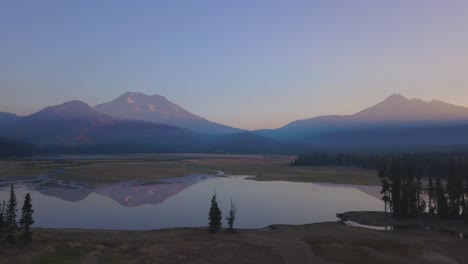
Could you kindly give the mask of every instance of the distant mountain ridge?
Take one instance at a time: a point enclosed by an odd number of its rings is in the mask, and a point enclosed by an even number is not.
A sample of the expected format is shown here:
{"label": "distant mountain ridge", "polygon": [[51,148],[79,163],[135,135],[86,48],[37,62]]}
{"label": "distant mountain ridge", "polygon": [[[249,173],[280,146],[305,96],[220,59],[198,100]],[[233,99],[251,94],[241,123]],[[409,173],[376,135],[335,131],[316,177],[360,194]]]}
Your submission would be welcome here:
{"label": "distant mountain ridge", "polygon": [[109,102],[97,105],[93,108],[101,113],[118,118],[136,120],[171,125],[189,129],[199,132],[212,134],[221,133],[230,133],[241,132],[242,130],[213,122],[192,113],[168,100],[164,97],[159,95],[152,95],[152,96],[137,92],[128,92]]}
{"label": "distant mountain ridge", "polygon": [[277,132],[292,132],[296,133],[307,132],[322,132],[360,127],[364,125],[386,125],[405,124],[412,125],[429,124],[452,123],[468,121],[468,108],[449,104],[441,101],[433,100],[429,102],[419,99],[409,99],[399,94],[393,94],[381,102],[365,109],[352,115],[337,115],[321,116],[313,118],[294,121],[278,129]]}
{"label": "distant mountain ridge", "polygon": [[[283,127],[276,130],[244,131],[214,123],[195,115],[172,103],[163,97],[158,95],[150,96],[139,93],[126,93],[111,102],[91,108],[88,104],[76,100],[45,108],[31,115],[22,117],[11,114],[0,114],[0,137],[15,139],[35,144],[47,153],[57,154],[70,153],[156,153],[179,152],[273,154],[292,154],[317,149],[328,150],[384,149],[439,147],[449,147],[468,146],[468,108],[454,105],[435,100],[429,102],[418,99],[409,99],[397,94],[392,95],[381,102],[352,115],[332,115],[294,121]],[[181,122],[181,126],[166,124],[171,122]],[[114,112],[113,116],[102,112]],[[108,110],[100,112],[103,108]]]}
{"label": "distant mountain ridge", "polygon": [[12,121],[16,120],[20,118],[20,116],[10,113],[4,112],[0,112],[0,124],[3,123]]}
{"label": "distant mountain ridge", "polygon": [[419,99],[409,99],[399,94],[394,94],[383,101],[375,105],[365,109],[353,115],[354,120],[389,122],[440,121],[447,121],[468,120],[468,108],[447,103],[438,100],[426,101]]}
{"label": "distant mountain ridge", "polygon": [[179,152],[240,153],[246,151],[250,153],[276,152],[283,147],[282,143],[248,132],[209,134],[201,133],[188,129],[165,124],[128,119],[119,119],[99,112],[83,102],[75,100],[61,104],[47,107],[33,114],[0,124],[0,137],[12,138],[32,143],[40,147],[47,153],[129,153],[156,152],[160,153]]}
{"label": "distant mountain ridge", "polygon": [[[47,107],[35,113],[6,124],[0,127],[0,135],[9,138],[14,138],[40,145],[66,145],[87,144],[106,143],[111,141],[126,142],[146,142],[152,139],[158,139],[162,142],[166,141],[170,142],[172,138],[177,138],[178,144],[189,143],[194,133],[185,129],[166,125],[135,121],[120,120],[98,112],[85,103],[80,101],[75,100],[58,105]],[[155,144],[160,144],[160,142],[155,142]]]}
{"label": "distant mountain ridge", "polygon": [[418,99],[410,99],[398,94],[394,94],[377,104],[351,115],[330,115],[294,121],[278,129],[256,131],[257,134],[283,141],[287,140],[300,141],[311,149],[331,150],[398,149],[413,148],[421,149],[433,147],[468,145],[468,108],[454,105],[435,100],[429,101]]}
{"label": "distant mountain ridge", "polygon": [[87,104],[81,101],[77,100],[73,100],[62,104],[47,107],[37,112],[25,117],[25,119],[34,120],[44,120],[48,121],[55,120],[63,120],[90,121],[100,123],[109,123],[116,119],[112,117],[101,113],[100,113],[93,109]]}

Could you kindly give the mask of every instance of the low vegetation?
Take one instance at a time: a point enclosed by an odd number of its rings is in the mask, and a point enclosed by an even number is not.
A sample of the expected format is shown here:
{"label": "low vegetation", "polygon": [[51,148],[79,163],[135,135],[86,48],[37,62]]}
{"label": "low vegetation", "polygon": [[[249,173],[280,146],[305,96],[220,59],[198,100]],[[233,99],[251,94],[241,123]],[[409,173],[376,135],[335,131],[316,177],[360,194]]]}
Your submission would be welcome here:
{"label": "low vegetation", "polygon": [[436,263],[441,264],[464,263],[468,256],[468,241],[459,239],[453,236],[433,231],[419,230],[389,232],[369,230],[332,223],[321,223],[317,224],[292,226],[286,225],[278,225],[259,230],[241,230],[235,235],[220,233],[214,236],[208,233],[205,228],[180,228],[150,231],[65,230],[55,229],[35,229],[34,244],[27,249],[15,247],[5,248],[2,252],[2,263],[118,263],[255,263],[260,264],[265,263],[314,263],[318,264],[339,263],[359,263],[409,264]]}
{"label": "low vegetation", "polygon": [[220,170],[227,175],[246,175],[253,176],[251,180],[264,181],[318,182],[343,184],[380,185],[376,170],[351,167],[308,167],[290,166],[291,161],[296,157],[290,156],[229,155],[187,154],[172,154],[156,155],[119,155],[97,156],[92,159],[87,159],[71,156],[66,156],[54,158],[13,160],[0,161],[0,177],[5,176],[19,177],[46,174],[54,178],[65,180],[83,181],[90,184],[105,184],[137,179],[142,180],[157,180],[163,178],[177,177],[192,174],[200,174],[217,175]]}

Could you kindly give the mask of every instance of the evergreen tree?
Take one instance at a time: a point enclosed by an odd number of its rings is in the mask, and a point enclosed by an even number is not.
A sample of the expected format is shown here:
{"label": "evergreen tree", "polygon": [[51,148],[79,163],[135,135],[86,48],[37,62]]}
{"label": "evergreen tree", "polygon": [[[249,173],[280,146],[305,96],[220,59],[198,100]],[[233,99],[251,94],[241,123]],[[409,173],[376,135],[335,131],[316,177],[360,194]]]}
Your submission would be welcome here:
{"label": "evergreen tree", "polygon": [[216,194],[214,194],[211,200],[211,204],[209,212],[209,232],[212,233],[217,233],[221,230],[222,226],[222,213],[218,205],[216,198]]}
{"label": "evergreen tree", "polygon": [[406,217],[408,213],[409,197],[409,193],[410,191],[408,187],[407,180],[408,179],[407,174],[407,170],[406,165],[402,160],[400,161],[401,165],[401,181],[401,194],[400,192],[401,198],[399,206],[400,208],[399,216],[402,217]]}
{"label": "evergreen tree", "polygon": [[230,209],[229,214],[226,218],[226,219],[228,223],[228,229],[231,233],[232,232],[234,231],[233,226],[235,221],[236,215],[236,207],[231,198],[231,205]]}
{"label": "evergreen tree", "polygon": [[446,195],[446,192],[442,183],[440,177],[436,177],[435,190],[436,194],[437,210],[437,215],[440,217],[447,217],[449,212],[448,211],[448,207]]}
{"label": "evergreen tree", "polygon": [[25,197],[24,202],[22,209],[22,214],[20,220],[20,227],[22,231],[23,235],[24,243],[27,245],[31,243],[32,241],[32,233],[30,230],[31,225],[34,223],[33,215],[34,211],[32,208],[32,205],[30,193],[27,193]]}
{"label": "evergreen tree", "polygon": [[465,176],[464,194],[463,197],[463,217],[468,223],[468,203],[466,199],[466,196],[468,196],[468,176]]}
{"label": "evergreen tree", "polygon": [[401,203],[401,190],[402,186],[401,175],[401,166],[400,161],[394,159],[393,161],[392,159],[391,178],[391,201],[392,217],[397,218],[402,216]]}
{"label": "evergreen tree", "polygon": [[437,208],[436,207],[437,203],[436,202],[436,193],[434,183],[431,175],[429,178],[429,184],[427,192],[428,200],[428,206],[429,214],[433,214],[435,213]]}
{"label": "evergreen tree", "polygon": [[460,215],[460,199],[462,192],[462,184],[457,176],[457,164],[454,158],[450,158],[448,172],[447,182],[446,189],[448,197],[448,210],[450,216],[455,218]]}
{"label": "evergreen tree", "polygon": [[10,197],[7,204],[5,218],[6,233],[10,241],[12,241],[14,232],[18,230],[18,224],[16,218],[17,206],[17,202],[13,184],[12,183],[10,190]]}
{"label": "evergreen tree", "polygon": [[421,180],[422,172],[420,168],[417,173],[416,192],[417,204],[418,212],[419,214],[423,214],[425,212],[426,208],[426,202],[423,197],[423,189],[422,178]]}
{"label": "evergreen tree", "polygon": [[5,230],[5,217],[4,213],[5,205],[5,201],[3,201],[1,205],[0,214],[0,234],[2,234]]}
{"label": "evergreen tree", "polygon": [[382,200],[384,201],[385,207],[385,213],[387,213],[387,209],[389,204],[390,204],[391,200],[390,186],[390,182],[389,175],[387,170],[387,166],[382,166],[379,171],[379,177],[382,184],[382,188],[380,192],[383,195]]}

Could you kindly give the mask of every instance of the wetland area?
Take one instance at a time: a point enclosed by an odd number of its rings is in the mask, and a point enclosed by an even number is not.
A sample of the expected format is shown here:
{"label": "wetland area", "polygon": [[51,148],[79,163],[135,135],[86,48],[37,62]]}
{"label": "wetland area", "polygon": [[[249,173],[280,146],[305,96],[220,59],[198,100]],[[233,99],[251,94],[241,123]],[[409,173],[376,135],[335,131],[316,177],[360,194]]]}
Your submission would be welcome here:
{"label": "wetland area", "polygon": [[[464,263],[467,254],[460,248],[465,242],[450,246],[457,237],[430,230],[412,229],[388,231],[373,230],[339,224],[337,214],[349,211],[383,211],[384,205],[381,199],[379,180],[375,171],[353,168],[321,167],[293,167],[289,165],[294,156],[260,156],[175,154],[171,155],[66,156],[38,157],[32,159],[1,161],[0,200],[7,200],[10,185],[14,183],[19,198],[30,191],[35,211],[34,248],[26,254],[17,254],[20,249],[6,247],[5,263],[151,263],[378,263]],[[228,213],[231,197],[238,208],[236,222],[237,234],[223,233],[211,236],[207,232],[209,201],[215,191],[224,217]],[[365,224],[366,217],[351,214],[351,219]],[[208,254],[208,250],[215,250],[216,254]],[[437,243],[425,243],[430,240]]]}

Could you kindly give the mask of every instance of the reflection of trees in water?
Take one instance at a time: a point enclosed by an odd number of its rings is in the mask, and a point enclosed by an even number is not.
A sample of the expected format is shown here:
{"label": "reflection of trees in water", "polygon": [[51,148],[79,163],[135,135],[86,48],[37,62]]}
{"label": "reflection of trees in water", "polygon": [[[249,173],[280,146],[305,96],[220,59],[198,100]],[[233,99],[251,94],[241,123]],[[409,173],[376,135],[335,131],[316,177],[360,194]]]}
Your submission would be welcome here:
{"label": "reflection of trees in water", "polygon": [[382,195],[380,192],[380,186],[376,186],[358,185],[353,185],[353,187],[359,190],[364,193],[374,197],[380,200],[381,200],[382,196]]}

